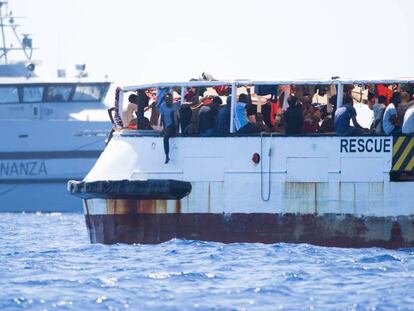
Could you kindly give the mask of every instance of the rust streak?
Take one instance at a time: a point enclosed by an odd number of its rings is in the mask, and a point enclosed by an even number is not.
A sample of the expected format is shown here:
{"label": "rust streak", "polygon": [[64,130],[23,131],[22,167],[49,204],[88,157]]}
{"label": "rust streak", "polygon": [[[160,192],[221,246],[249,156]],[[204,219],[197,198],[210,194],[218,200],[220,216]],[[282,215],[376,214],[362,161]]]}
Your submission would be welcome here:
{"label": "rust streak", "polygon": [[211,192],[210,181],[208,184],[208,213],[211,213]]}
{"label": "rust streak", "polygon": [[181,212],[181,200],[176,200],[175,203],[175,213],[180,214]]}

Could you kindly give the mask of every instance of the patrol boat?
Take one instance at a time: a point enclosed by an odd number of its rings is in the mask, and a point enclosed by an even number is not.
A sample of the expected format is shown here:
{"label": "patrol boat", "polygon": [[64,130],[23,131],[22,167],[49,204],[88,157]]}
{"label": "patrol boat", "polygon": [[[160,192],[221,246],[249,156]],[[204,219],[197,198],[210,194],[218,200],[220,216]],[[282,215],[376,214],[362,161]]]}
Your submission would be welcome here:
{"label": "patrol boat", "polygon": [[341,247],[377,247],[394,248],[414,246],[414,136],[338,136],[331,134],[292,136],[264,133],[259,135],[239,136],[235,133],[233,118],[238,89],[244,86],[283,85],[288,87],[294,85],[310,86],[317,85],[334,86],[337,93],[337,108],[342,105],[344,85],[371,85],[383,83],[410,84],[414,79],[376,80],[336,80],[313,81],[220,81],[152,84],[126,87],[122,90],[134,92],[151,88],[181,88],[181,95],[190,87],[231,86],[231,135],[227,137],[184,137],[179,135],[171,140],[171,161],[165,166],[162,136],[153,131],[123,130],[116,132],[93,168],[83,181],[70,181],[67,190],[83,199],[86,222],[91,243],[159,243],[175,238],[223,242],[302,243]]}
{"label": "patrol boat", "polygon": [[0,212],[67,212],[82,211],[82,205],[66,192],[67,180],[75,178],[82,178],[89,171],[104,148],[106,136],[111,127],[103,101],[111,83],[104,80],[92,80],[87,77],[84,65],[77,65],[78,73],[74,78],[67,78],[64,71],[59,70],[59,77],[51,79],[41,79],[36,73],[36,62],[32,58],[34,49],[32,39],[28,34],[19,35],[18,30],[17,18],[8,13],[8,1],[0,1],[0,28],[2,35],[0,51]]}

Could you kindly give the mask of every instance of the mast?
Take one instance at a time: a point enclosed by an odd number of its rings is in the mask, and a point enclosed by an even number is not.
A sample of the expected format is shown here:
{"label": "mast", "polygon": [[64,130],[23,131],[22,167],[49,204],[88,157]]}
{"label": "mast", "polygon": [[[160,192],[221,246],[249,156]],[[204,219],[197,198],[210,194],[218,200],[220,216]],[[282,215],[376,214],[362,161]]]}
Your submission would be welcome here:
{"label": "mast", "polygon": [[[0,24],[1,32],[2,46],[0,46],[0,61],[2,64],[9,65],[9,53],[13,51],[18,52],[23,52],[24,58],[24,62],[30,63],[31,61],[33,50],[32,44],[32,40],[29,34],[23,34],[20,37],[16,29],[20,26],[14,23],[16,19],[21,17],[14,17],[11,12],[8,11],[8,0],[0,0]],[[8,34],[10,31],[14,33],[15,41],[13,38],[13,42],[17,43],[15,47],[13,43],[11,44],[7,41],[8,39],[12,40]]]}
{"label": "mast", "polygon": [[4,60],[5,64],[8,64],[7,51],[8,53],[6,46],[6,42],[4,26],[4,16],[3,14],[4,8],[7,10],[8,1],[0,1],[0,23],[2,39],[2,49],[3,53],[0,57],[0,60],[4,55]]}

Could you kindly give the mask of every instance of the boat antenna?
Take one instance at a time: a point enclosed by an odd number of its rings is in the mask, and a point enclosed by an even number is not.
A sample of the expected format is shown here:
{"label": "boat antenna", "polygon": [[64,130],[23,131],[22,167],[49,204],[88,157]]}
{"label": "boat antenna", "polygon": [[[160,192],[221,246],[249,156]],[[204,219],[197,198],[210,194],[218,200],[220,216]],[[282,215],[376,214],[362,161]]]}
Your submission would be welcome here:
{"label": "boat antenna", "polygon": [[[18,24],[15,24],[15,19],[21,17],[14,17],[11,12],[8,11],[8,0],[0,0],[0,28],[2,40],[2,46],[0,46],[0,61],[4,61],[4,64],[9,64],[8,54],[12,51],[20,51],[24,53],[26,61],[29,62],[31,61],[33,52],[32,41],[29,34],[22,34],[22,39],[17,32]],[[6,29],[9,28],[13,31],[19,46],[17,47],[7,45],[6,36]]]}

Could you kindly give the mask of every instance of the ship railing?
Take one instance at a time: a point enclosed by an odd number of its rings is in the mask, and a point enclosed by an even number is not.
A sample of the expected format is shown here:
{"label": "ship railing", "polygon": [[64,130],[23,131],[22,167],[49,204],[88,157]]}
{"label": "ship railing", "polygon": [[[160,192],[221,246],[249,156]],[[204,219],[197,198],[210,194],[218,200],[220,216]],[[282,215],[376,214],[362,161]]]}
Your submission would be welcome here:
{"label": "ship railing", "polygon": [[[235,133],[234,117],[237,98],[237,88],[242,87],[248,87],[272,85],[284,85],[288,87],[291,85],[316,85],[335,86],[335,91],[337,96],[336,107],[338,108],[342,106],[342,103],[345,85],[356,85],[379,84],[409,84],[414,83],[414,78],[375,79],[345,79],[334,78],[330,79],[297,80],[279,80],[267,81],[245,80],[225,80],[203,81],[171,82],[156,83],[137,85],[127,86],[122,88],[122,92],[138,92],[139,90],[152,89],[157,89],[157,93],[160,88],[181,88],[181,92],[183,95],[187,88],[196,87],[204,87],[227,86],[231,87],[230,133]],[[119,109],[121,117],[123,114],[124,108],[121,101]],[[181,96],[181,100],[184,101],[184,96]],[[284,100],[287,101],[287,95]]]}

